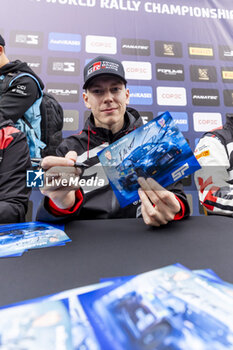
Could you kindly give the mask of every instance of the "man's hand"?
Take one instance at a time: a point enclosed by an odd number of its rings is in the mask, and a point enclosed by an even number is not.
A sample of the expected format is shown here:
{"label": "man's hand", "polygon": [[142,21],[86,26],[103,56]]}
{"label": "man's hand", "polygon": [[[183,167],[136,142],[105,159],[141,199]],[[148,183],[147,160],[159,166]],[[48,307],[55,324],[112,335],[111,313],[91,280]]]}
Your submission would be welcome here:
{"label": "man's hand", "polygon": [[[46,185],[42,188],[40,188],[42,194],[49,197],[55,204],[58,208],[65,209],[72,207],[75,203],[75,191],[79,188],[78,181],[74,183],[69,184],[69,180],[72,178],[74,179],[80,176],[81,170],[74,167],[74,165],[77,159],[77,153],[73,151],[69,151],[64,157],[48,156],[42,160],[41,167],[45,170],[44,181]],[[63,183],[67,183],[66,187]]]}
{"label": "man's hand", "polygon": [[180,204],[173,193],[169,191],[164,188],[151,178],[145,179],[141,177],[137,179],[140,186],[138,191],[141,202],[141,206],[142,216],[144,220],[145,224],[149,225],[156,226],[164,225],[173,220],[175,216],[180,210]]}

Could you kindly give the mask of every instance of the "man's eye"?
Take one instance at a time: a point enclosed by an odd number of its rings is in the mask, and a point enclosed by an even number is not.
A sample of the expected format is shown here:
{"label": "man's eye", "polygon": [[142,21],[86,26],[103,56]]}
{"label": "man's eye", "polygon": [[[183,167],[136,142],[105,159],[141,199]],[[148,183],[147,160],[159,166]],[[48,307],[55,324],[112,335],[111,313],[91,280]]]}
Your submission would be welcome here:
{"label": "man's eye", "polygon": [[95,94],[99,94],[103,93],[103,91],[99,89],[95,89],[91,92]]}
{"label": "man's eye", "polygon": [[112,92],[118,92],[120,90],[119,87],[114,87],[112,90]]}

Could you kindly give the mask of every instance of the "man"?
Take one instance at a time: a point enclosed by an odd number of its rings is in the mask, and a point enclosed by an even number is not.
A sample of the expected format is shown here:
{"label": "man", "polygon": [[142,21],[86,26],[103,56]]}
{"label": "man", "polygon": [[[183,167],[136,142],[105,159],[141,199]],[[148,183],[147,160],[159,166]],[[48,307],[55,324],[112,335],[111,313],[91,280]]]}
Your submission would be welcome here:
{"label": "man", "polygon": [[104,184],[90,188],[78,189],[71,186],[65,188],[46,185],[41,192],[46,196],[43,207],[38,210],[38,219],[48,221],[52,220],[109,218],[136,217],[142,215],[146,224],[156,226],[166,224],[170,221],[189,215],[189,207],[181,183],[177,183],[165,189],[152,179],[139,178],[138,181],[140,185],[139,194],[141,202],[134,203],[124,208],[120,208],[119,204],[102,170],[96,153],[128,133],[142,125],[142,120],[138,112],[131,108],[125,108],[129,103],[129,90],[126,85],[125,75],[123,65],[118,61],[109,57],[99,56],[88,63],[84,69],[84,76],[83,97],[86,107],[91,110],[91,114],[85,124],[84,128],[80,134],[69,137],[62,142],[57,151],[58,157],[48,157],[44,158],[41,165],[46,171],[46,177],[51,176],[60,165],[60,178],[65,176],[61,170],[69,166],[71,176],[78,173],[73,166],[76,161],[85,163],[88,167],[84,172],[83,176],[86,180],[92,177],[104,179]]}
{"label": "man", "polygon": [[33,104],[39,96],[39,90],[37,84],[33,78],[29,76],[25,76],[19,77],[12,82],[9,86],[5,86],[5,77],[13,74],[17,72],[23,72],[28,73],[35,77],[39,82],[42,90],[45,87],[39,77],[28,67],[27,63],[18,60],[10,62],[5,52],[5,42],[2,36],[0,34],[0,116],[6,120],[11,119],[15,124],[18,119],[24,115],[24,114]]}
{"label": "man", "polygon": [[29,150],[25,135],[15,128],[11,120],[6,121],[0,115],[0,223],[11,223],[24,222],[27,210],[30,193],[30,189],[26,187],[26,170],[30,168],[31,164],[29,154]]}
{"label": "man", "polygon": [[215,214],[233,216],[233,151],[233,120],[232,115],[228,114],[225,125],[221,128],[205,133],[198,143],[195,151],[195,155],[199,162],[202,168],[195,173],[195,181],[199,194],[200,201],[204,208],[204,210],[211,214]]}

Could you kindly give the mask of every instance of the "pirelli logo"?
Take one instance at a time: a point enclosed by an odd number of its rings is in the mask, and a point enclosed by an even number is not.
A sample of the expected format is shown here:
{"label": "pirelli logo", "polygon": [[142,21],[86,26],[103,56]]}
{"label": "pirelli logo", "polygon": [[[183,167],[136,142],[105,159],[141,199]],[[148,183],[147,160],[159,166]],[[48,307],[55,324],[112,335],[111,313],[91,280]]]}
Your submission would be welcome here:
{"label": "pirelli logo", "polygon": [[198,44],[190,44],[192,43],[188,44],[188,49],[189,57],[195,59],[214,59],[214,50],[212,46],[213,45],[202,44],[204,45]]}
{"label": "pirelli logo", "polygon": [[205,150],[207,151],[204,151],[200,153],[197,155],[195,155],[195,156],[197,160],[203,157],[206,157],[210,155],[210,151],[209,150]]}
{"label": "pirelli logo", "polygon": [[189,47],[189,53],[190,55],[207,56],[211,56],[209,57],[213,56],[213,49],[211,48],[191,47]]}
{"label": "pirelli logo", "polygon": [[228,83],[226,82],[231,83],[233,82],[233,68],[229,67],[225,68],[227,67],[221,69],[222,77],[222,81]]}

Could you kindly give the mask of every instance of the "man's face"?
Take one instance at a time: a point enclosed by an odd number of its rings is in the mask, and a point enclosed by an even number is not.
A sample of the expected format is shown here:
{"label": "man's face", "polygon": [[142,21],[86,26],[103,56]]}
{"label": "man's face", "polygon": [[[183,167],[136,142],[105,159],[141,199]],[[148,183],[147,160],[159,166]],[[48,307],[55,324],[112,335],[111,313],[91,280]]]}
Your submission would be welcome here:
{"label": "man's face", "polygon": [[87,108],[91,109],[94,117],[96,127],[102,127],[110,130],[114,133],[118,132],[123,126],[124,122],[124,116],[126,108],[129,102],[129,90],[125,88],[124,83],[119,79],[112,76],[103,76],[93,79],[93,80],[88,87],[87,91],[83,93],[84,102]]}

